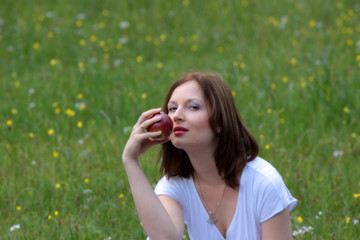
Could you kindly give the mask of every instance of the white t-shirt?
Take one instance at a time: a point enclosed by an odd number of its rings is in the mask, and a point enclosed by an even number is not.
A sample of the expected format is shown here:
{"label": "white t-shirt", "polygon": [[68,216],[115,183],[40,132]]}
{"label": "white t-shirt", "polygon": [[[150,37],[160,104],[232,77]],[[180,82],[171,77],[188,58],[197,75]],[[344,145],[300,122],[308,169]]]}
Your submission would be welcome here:
{"label": "white t-shirt", "polygon": [[[261,239],[262,234],[261,229],[261,223],[269,219],[289,206],[291,212],[296,207],[297,201],[291,194],[285,185],[281,176],[273,166],[262,158],[258,157],[245,165],[241,178],[237,206],[233,219],[226,233],[226,239],[231,240],[246,240]],[[178,201],[183,209],[185,223],[187,226],[190,239],[195,240],[224,240],[224,238],[215,225],[207,222],[209,217],[198,194],[192,178],[173,177],[169,180],[164,176],[158,183],[155,189],[156,195],[166,195],[171,197]]]}

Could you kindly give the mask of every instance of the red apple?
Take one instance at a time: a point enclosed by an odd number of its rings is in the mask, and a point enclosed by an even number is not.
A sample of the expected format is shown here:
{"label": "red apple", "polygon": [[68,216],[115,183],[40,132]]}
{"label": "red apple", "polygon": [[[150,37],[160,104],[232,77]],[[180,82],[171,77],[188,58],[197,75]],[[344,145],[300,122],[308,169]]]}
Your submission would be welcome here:
{"label": "red apple", "polygon": [[147,128],[147,131],[152,132],[160,131],[163,133],[157,137],[156,137],[153,139],[159,140],[163,140],[169,137],[171,133],[173,130],[173,122],[171,118],[165,113],[164,112],[160,112],[151,116],[150,119],[160,114],[161,118],[160,121],[157,122]]}

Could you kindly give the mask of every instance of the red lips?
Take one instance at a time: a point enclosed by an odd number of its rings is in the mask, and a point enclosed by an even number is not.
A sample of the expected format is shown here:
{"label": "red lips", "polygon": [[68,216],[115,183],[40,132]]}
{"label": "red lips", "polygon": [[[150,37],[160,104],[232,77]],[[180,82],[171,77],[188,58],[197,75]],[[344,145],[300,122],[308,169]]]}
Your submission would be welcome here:
{"label": "red lips", "polygon": [[178,127],[174,127],[173,131],[174,133],[174,135],[178,136],[183,134],[189,130],[185,128],[180,126],[176,126]]}

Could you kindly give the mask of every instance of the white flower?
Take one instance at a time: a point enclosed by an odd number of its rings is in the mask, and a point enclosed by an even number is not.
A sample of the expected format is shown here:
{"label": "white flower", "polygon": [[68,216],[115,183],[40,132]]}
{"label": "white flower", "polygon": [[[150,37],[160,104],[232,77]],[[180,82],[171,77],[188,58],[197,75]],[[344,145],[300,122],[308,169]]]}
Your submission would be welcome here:
{"label": "white flower", "polygon": [[20,229],[20,224],[17,224],[10,227],[10,232],[11,232],[17,229]]}
{"label": "white flower", "polygon": [[121,21],[123,22],[120,22],[118,26],[119,26],[120,29],[124,29],[129,27],[130,23],[129,25],[129,22],[125,21]]}
{"label": "white flower", "polygon": [[121,37],[118,41],[118,43],[122,44],[126,44],[128,42],[128,38],[124,37],[122,39]]}
{"label": "white flower", "polygon": [[83,139],[79,139],[78,142],[78,144],[82,145],[84,142],[84,140]]}
{"label": "white flower", "polygon": [[335,158],[343,155],[343,151],[337,151],[339,150],[333,152],[333,157],[335,157]]}
{"label": "white flower", "polygon": [[115,59],[113,63],[114,68],[115,67],[117,67],[124,61],[122,59],[118,58],[119,59]]}
{"label": "white flower", "polygon": [[359,223],[359,220],[358,219],[354,219],[353,222],[354,226],[355,225]]}
{"label": "white flower", "polygon": [[37,163],[34,159],[31,163],[34,167]]}
{"label": "white flower", "polygon": [[28,90],[28,94],[31,95],[35,93],[35,89],[33,88],[32,88]]}
{"label": "white flower", "polygon": [[85,19],[86,15],[85,13],[81,13],[77,14],[77,17],[75,17],[79,20],[81,20]]}
{"label": "white flower", "polygon": [[28,108],[30,109],[34,108],[36,104],[34,102],[30,102],[32,103],[29,103]]}
{"label": "white flower", "polygon": [[133,129],[132,128],[131,126],[127,126],[129,127],[125,127],[123,130],[123,133],[126,134]]}

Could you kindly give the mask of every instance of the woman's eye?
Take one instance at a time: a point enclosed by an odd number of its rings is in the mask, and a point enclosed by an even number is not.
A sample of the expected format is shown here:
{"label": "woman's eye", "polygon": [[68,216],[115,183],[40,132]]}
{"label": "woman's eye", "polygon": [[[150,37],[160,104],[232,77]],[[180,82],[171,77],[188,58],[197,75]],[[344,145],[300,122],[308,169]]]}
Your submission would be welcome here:
{"label": "woman's eye", "polygon": [[175,111],[176,109],[176,107],[168,107],[168,112]]}
{"label": "woman's eye", "polygon": [[196,105],[192,105],[188,107],[192,110],[198,110],[199,108],[200,107]]}

